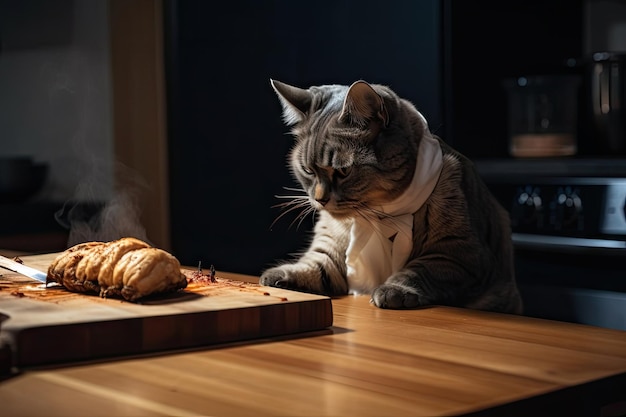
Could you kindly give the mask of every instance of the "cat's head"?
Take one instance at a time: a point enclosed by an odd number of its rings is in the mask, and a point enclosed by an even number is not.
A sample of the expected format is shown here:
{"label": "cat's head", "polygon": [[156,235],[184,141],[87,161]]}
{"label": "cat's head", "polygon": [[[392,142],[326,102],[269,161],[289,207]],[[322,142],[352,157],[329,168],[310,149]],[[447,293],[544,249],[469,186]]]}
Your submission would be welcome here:
{"label": "cat's head", "polygon": [[271,84],[278,95],[283,109],[283,120],[291,129],[296,141],[289,155],[290,168],[307,193],[313,207],[319,210],[324,209],[336,217],[351,217],[368,207],[376,207],[391,201],[402,193],[410,182],[415,171],[416,155],[420,139],[427,130],[426,121],[411,103],[398,97],[392,90],[385,86],[358,81],[349,86],[337,85],[323,85],[303,89],[272,80]]}

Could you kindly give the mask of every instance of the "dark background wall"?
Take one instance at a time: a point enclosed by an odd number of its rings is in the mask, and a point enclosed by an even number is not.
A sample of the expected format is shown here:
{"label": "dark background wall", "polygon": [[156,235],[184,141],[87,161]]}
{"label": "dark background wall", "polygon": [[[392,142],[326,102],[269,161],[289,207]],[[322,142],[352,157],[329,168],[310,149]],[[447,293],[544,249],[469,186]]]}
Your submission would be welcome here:
{"label": "dark background wall", "polygon": [[388,1],[383,7],[379,1],[340,2],[329,0],[310,2],[279,0],[267,1],[239,0],[222,3],[218,9],[213,2],[180,0],[166,2],[169,129],[170,148],[172,241],[173,251],[184,264],[213,263],[219,269],[255,274],[275,260],[302,249],[313,220],[310,216],[299,226],[291,224],[296,214],[289,214],[272,224],[281,211],[273,206],[280,202],[274,195],[290,193],[282,188],[293,185],[286,163],[286,155],[293,141],[282,122],[280,105],[269,83],[271,78],[302,87],[325,83],[349,84],[359,79],[386,84],[415,103],[436,128],[441,122],[439,45],[440,19],[438,1]]}

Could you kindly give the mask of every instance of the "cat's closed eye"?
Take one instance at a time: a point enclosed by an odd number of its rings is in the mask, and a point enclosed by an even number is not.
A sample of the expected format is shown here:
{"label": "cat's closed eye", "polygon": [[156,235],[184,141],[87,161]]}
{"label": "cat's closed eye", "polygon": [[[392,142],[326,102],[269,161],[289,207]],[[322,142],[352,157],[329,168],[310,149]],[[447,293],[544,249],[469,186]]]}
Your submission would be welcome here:
{"label": "cat's closed eye", "polygon": [[335,169],[335,173],[338,177],[342,178],[346,178],[351,172],[353,167],[349,166],[348,167],[344,167]]}

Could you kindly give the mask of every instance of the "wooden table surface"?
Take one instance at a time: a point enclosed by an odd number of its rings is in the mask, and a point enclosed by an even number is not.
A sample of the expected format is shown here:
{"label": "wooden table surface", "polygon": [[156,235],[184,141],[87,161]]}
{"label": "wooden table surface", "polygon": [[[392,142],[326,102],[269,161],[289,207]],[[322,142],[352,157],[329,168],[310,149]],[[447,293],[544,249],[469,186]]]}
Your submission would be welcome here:
{"label": "wooden table surface", "polygon": [[166,352],[148,357],[121,358],[113,361],[29,370],[0,382],[0,416],[16,416],[336,416],[530,415],[582,415],[599,416],[626,415],[626,332],[582,325],[443,307],[435,307],[406,311],[382,310],[370,305],[366,296],[349,296],[333,300],[334,323],[330,329],[315,333],[181,352]]}

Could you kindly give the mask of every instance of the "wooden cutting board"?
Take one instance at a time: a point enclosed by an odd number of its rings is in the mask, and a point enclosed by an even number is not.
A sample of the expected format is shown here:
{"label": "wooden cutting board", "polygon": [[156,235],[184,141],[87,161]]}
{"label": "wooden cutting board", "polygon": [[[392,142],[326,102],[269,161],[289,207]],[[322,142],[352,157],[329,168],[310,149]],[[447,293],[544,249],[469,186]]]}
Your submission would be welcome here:
{"label": "wooden cutting board", "polygon": [[[3,357],[11,362],[0,369],[9,367],[18,368],[106,358],[204,346],[285,335],[325,329],[332,325],[333,317],[331,301],[328,297],[268,287],[260,286],[256,277],[216,272],[216,282],[191,282],[185,290],[165,296],[154,297],[137,304],[123,300],[69,292],[56,284],[46,287],[41,283],[0,268],[0,363]],[[57,254],[21,257],[25,265],[45,271]]]}

